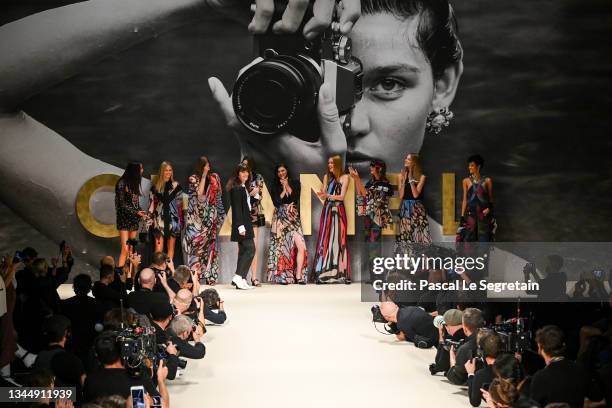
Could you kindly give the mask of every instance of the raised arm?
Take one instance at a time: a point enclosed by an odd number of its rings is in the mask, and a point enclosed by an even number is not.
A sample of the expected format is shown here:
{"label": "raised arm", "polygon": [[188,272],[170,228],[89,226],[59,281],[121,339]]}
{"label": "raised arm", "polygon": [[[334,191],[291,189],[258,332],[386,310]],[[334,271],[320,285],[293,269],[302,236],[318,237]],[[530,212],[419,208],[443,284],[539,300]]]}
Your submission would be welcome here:
{"label": "raised arm", "polygon": [[7,24],[0,28],[0,81],[0,112],[10,112],[16,110],[21,102],[33,95],[80,72],[86,66],[180,25],[202,18],[210,1],[200,0],[90,0],[41,12]]}

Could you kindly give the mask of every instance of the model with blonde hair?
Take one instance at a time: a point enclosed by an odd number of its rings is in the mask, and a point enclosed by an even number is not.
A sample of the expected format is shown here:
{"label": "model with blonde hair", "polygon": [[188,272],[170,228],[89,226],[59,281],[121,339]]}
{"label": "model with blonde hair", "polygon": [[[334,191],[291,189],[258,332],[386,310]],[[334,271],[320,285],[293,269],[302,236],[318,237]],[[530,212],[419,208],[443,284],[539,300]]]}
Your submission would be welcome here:
{"label": "model with blonde hair", "polygon": [[429,244],[432,242],[426,210],[421,200],[424,194],[424,189],[426,181],[426,177],[423,173],[420,159],[418,155],[410,152],[406,157],[404,163],[404,167],[401,172],[398,182],[399,197],[401,198],[401,202],[399,212],[399,233],[396,238],[396,253],[407,253],[411,252],[411,244]]}
{"label": "model with blonde hair", "polygon": [[150,218],[152,222],[152,233],[154,238],[155,252],[166,252],[170,259],[174,258],[176,240],[180,237],[183,218],[183,191],[180,185],[174,178],[172,164],[167,161],[163,161],[160,166],[156,182],[151,188],[150,193],[150,204],[149,208]]}
{"label": "model with blonde hair", "polygon": [[350,263],[347,245],[347,217],[343,201],[348,188],[349,178],[344,172],[342,158],[336,155],[328,159],[327,171],[324,177],[322,189],[317,194],[320,199],[324,201],[320,222],[313,269],[316,276],[317,283],[351,283],[351,276]]}

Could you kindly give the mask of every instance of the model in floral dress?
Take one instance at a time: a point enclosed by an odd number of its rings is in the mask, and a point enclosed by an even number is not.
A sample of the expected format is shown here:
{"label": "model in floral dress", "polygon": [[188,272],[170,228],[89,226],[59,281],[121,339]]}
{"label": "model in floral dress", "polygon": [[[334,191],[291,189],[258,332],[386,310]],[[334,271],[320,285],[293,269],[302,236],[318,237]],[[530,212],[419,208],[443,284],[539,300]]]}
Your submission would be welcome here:
{"label": "model in floral dress", "polygon": [[341,156],[335,156],[328,159],[328,171],[324,177],[322,190],[317,194],[319,198],[325,200],[321,214],[320,224],[313,269],[317,283],[351,283],[352,278],[347,243],[347,218],[343,201],[348,187],[349,177],[343,173],[343,166]]}
{"label": "model in floral dress", "polygon": [[[364,186],[358,173],[355,169],[349,167],[349,173],[355,182],[357,191],[357,203],[358,215],[364,217],[364,241],[367,247],[368,258],[364,259],[368,262],[364,268],[371,273],[372,269],[372,263],[374,258],[382,255],[382,230],[392,224],[392,216],[389,207],[389,197],[393,195],[393,189],[386,176],[386,165],[384,161],[378,160],[372,160],[370,164],[370,172],[371,178]],[[370,274],[370,281],[373,277]]]}
{"label": "model in floral dress", "polygon": [[218,238],[225,216],[225,212],[222,200],[222,189],[220,177],[211,171],[211,167],[206,157],[201,157],[196,165],[196,172],[189,177],[188,206],[185,216],[185,225],[183,237],[183,247],[187,257],[187,263],[191,270],[197,272],[200,279],[213,286],[216,282],[219,272],[219,245]]}
{"label": "model in floral dress", "polygon": [[118,261],[118,266],[123,267],[130,253],[132,247],[128,247],[128,240],[137,238],[140,220],[146,217],[146,212],[141,209],[139,202],[141,191],[141,179],[143,171],[143,165],[139,162],[130,162],[126,167],[124,173],[116,183],[115,192],[116,227],[119,231],[120,236],[121,250]]}
{"label": "model in floral dress", "polygon": [[173,177],[173,170],[172,165],[168,162],[164,161],[161,165],[156,183],[151,188],[149,198],[150,204],[149,209],[150,217],[152,224],[152,233],[155,240],[155,252],[166,252],[170,259],[174,258],[176,239],[180,239],[183,220],[183,191],[180,185]]}
{"label": "model in floral dress", "polygon": [[405,159],[404,166],[400,174],[398,185],[401,202],[399,212],[399,233],[396,238],[396,253],[406,253],[411,254],[425,245],[431,244],[432,240],[430,234],[427,213],[421,199],[423,198],[426,177],[422,172],[419,156],[415,154],[408,154]]}
{"label": "model in floral dress", "polygon": [[289,284],[293,283],[306,284],[307,268],[307,253],[300,219],[299,208],[301,186],[299,181],[290,178],[287,167],[282,164],[276,167],[274,174],[276,176],[270,192],[275,209],[271,225],[269,258],[268,259],[268,281],[281,284]]}

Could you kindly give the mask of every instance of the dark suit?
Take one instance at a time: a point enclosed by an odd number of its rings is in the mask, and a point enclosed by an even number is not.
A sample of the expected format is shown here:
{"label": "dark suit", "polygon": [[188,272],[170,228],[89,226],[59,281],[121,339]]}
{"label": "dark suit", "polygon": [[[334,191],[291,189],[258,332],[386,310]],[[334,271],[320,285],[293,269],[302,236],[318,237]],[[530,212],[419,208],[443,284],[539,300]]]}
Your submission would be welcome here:
{"label": "dark suit", "polygon": [[165,304],[169,303],[168,297],[164,294],[152,291],[146,288],[140,288],[142,289],[131,292],[128,296],[127,303],[129,307],[134,309],[137,313],[149,316],[152,308],[154,304],[159,303]]}
{"label": "dark suit", "polygon": [[[236,186],[230,190],[230,200],[232,212],[232,222],[231,241],[238,242],[239,250],[236,270],[236,274],[246,279],[250,266],[255,254],[254,233],[250,216],[250,211],[247,202],[248,197],[246,189],[242,186]],[[238,227],[242,225],[245,229],[245,235],[240,235]]]}

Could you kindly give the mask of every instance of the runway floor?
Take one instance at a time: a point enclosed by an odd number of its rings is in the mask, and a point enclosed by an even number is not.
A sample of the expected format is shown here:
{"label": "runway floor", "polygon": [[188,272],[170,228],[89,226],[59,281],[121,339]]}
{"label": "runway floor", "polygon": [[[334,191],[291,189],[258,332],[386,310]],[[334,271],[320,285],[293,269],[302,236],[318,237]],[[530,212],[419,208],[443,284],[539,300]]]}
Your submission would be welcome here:
{"label": "runway floor", "polygon": [[273,286],[267,285],[251,291],[239,291],[227,286],[216,287],[225,302],[228,320],[223,327],[209,326],[205,339],[207,354],[203,360],[189,362],[184,376],[170,383],[171,405],[177,407],[373,407],[395,404],[410,407],[469,407],[465,388],[451,385],[440,375],[432,377],[427,368],[434,358],[434,350],[421,350],[408,343],[398,343],[393,336],[386,336],[376,332],[371,322],[370,303],[361,303],[359,284],[326,286],[312,285]]}

